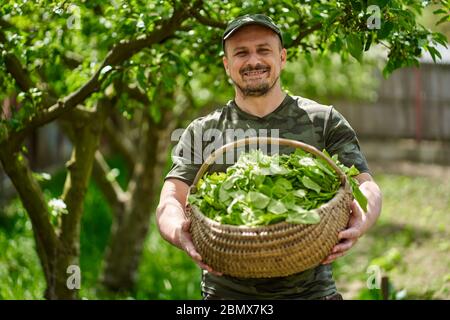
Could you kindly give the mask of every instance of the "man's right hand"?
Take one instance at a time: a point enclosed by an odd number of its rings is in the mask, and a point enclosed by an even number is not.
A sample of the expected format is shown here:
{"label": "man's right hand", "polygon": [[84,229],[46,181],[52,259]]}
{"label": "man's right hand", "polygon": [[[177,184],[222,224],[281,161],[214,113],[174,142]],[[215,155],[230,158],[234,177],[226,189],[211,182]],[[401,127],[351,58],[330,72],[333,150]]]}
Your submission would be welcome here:
{"label": "man's right hand", "polygon": [[186,252],[194,261],[201,268],[216,275],[221,275],[221,273],[215,271],[209,266],[202,262],[202,258],[195,248],[190,232],[190,221],[186,218],[185,209],[186,199],[189,192],[189,185],[182,181],[177,179],[167,179],[164,184],[161,193],[160,202],[156,211],[156,222],[161,235],[165,240]]}
{"label": "man's right hand", "polygon": [[185,220],[182,224],[181,228],[177,229],[177,235],[180,247],[190,256],[199,267],[215,275],[220,276],[222,275],[222,273],[215,271],[209,266],[202,262],[202,257],[197,251],[192,241],[192,237],[190,233],[190,226],[191,220]]}

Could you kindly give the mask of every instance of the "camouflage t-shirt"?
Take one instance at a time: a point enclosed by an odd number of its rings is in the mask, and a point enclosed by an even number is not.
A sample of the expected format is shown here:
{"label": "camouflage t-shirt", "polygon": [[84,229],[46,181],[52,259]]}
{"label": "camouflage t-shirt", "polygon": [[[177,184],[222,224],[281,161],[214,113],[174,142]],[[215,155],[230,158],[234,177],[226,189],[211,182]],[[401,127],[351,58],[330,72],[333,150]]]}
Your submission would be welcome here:
{"label": "camouflage t-shirt", "polygon": [[[361,172],[369,172],[367,162],[360,150],[359,144],[355,132],[341,114],[332,107],[321,105],[313,101],[300,97],[286,95],[282,103],[271,113],[263,117],[252,115],[240,109],[233,100],[223,107],[203,117],[194,120],[182,134],[175,150],[173,158],[174,164],[165,179],[172,178],[179,179],[191,185],[202,163],[209,154],[225,143],[249,136],[269,136],[291,139],[303,142],[313,146],[321,150],[326,149],[331,155],[337,154],[340,161],[347,166],[354,165]],[[255,279],[238,278],[225,275],[218,277],[203,270],[201,285],[203,292],[212,296],[230,299],[316,299],[336,293],[336,287],[332,275],[331,265],[321,265],[315,268],[290,276],[277,278]],[[228,161],[225,157],[210,167],[208,172],[223,171],[237,159],[241,148],[233,154],[233,161]],[[294,148],[281,146],[276,150],[271,150],[270,145],[266,151],[270,154],[277,152],[283,154],[292,152]]]}

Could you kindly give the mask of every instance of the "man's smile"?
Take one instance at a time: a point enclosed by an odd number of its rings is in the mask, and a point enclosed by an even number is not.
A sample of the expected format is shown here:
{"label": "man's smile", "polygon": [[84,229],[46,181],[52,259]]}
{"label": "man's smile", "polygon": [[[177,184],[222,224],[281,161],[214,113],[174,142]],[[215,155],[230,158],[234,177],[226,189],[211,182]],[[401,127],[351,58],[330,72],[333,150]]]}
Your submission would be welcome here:
{"label": "man's smile", "polygon": [[269,70],[267,69],[262,69],[258,70],[246,71],[242,73],[244,78],[251,79],[259,79],[263,77],[264,75],[268,74]]}

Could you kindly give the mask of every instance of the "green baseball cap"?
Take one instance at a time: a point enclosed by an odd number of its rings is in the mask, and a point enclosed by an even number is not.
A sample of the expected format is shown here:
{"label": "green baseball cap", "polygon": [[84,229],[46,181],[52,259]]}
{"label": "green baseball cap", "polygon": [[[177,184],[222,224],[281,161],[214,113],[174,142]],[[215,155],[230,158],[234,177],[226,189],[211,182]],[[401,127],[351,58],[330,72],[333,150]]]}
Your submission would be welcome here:
{"label": "green baseball cap", "polygon": [[278,26],[274,22],[271,18],[263,14],[246,14],[246,15],[238,17],[229,23],[226,28],[223,35],[222,40],[222,49],[224,46],[225,40],[229,38],[232,34],[242,27],[248,25],[253,24],[257,24],[269,28],[275,32],[279,36],[282,46],[283,44],[282,33]]}

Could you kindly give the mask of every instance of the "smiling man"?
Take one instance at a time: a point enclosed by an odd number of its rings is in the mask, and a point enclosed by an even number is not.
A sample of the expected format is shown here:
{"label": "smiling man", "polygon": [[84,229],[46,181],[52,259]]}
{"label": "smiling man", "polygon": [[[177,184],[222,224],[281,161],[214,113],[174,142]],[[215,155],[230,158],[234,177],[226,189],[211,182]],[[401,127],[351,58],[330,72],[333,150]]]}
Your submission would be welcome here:
{"label": "smiling man", "polygon": [[[355,132],[341,114],[332,107],[321,105],[311,100],[286,94],[281,88],[280,75],[286,63],[286,51],[283,47],[283,41],[281,31],[268,16],[255,14],[237,18],[229,24],[223,35],[223,45],[224,53],[223,62],[226,73],[234,83],[235,91],[235,98],[222,107],[204,117],[194,120],[183,133],[178,144],[174,164],[165,179],[157,212],[157,223],[161,234],[166,240],[186,252],[203,270],[201,287],[204,299],[341,299],[332,276],[331,262],[344,255],[375,222],[381,212],[381,194],[379,188],[370,175],[365,158],[361,152]],[[220,135],[203,134],[209,130],[221,133],[232,131],[236,132],[253,129],[257,136],[268,130],[275,130],[281,138],[293,139],[312,145],[320,150],[325,149],[331,154],[338,154],[339,160],[349,167],[353,165],[362,173],[357,176],[361,190],[368,199],[368,211],[364,214],[355,200],[351,206],[352,213],[347,229],[338,234],[340,241],[321,265],[306,271],[286,277],[265,279],[253,279],[237,278],[219,274],[203,263],[202,258],[194,247],[189,230],[189,222],[185,214],[185,203],[189,188],[200,167],[203,152],[216,142]],[[210,171],[224,170],[224,167],[212,165]],[[290,153],[293,149],[281,148],[279,153]],[[201,144],[195,143],[200,138]]]}
{"label": "smiling man", "polygon": [[281,71],[284,67],[286,62],[286,49],[283,48],[281,32],[268,17],[261,15],[254,15],[237,19],[230,23],[223,36],[223,43],[224,55],[223,62],[227,74],[234,83],[236,92],[235,103],[244,111],[262,118],[273,111],[282,102],[286,95],[281,89],[280,78]]}

